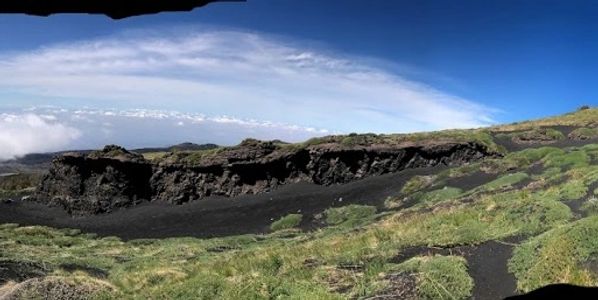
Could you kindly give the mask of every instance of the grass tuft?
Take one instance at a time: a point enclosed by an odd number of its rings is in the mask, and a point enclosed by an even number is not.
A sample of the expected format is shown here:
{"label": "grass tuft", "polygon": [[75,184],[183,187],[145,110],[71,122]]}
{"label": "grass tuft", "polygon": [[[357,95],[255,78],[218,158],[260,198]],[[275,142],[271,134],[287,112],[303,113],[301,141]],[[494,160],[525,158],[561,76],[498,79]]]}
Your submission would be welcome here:
{"label": "grass tuft", "polygon": [[303,216],[302,214],[289,214],[272,223],[270,227],[272,231],[277,231],[281,230],[294,228],[296,227],[301,223]]}

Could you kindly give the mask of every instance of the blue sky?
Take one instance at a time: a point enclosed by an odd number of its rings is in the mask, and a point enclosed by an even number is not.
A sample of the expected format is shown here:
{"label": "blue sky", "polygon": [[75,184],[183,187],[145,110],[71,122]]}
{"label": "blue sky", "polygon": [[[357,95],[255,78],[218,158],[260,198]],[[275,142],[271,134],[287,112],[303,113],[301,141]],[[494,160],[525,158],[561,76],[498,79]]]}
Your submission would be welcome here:
{"label": "blue sky", "polygon": [[[234,144],[245,136],[299,140],[315,135],[352,132],[402,132],[488,125],[564,113],[584,104],[596,104],[596,90],[598,42],[595,38],[597,3],[590,1],[376,1],[251,0],[245,3],[215,3],[189,13],[167,13],[115,21],[102,16],[61,15],[42,18],[14,15],[0,15],[0,114],[1,142],[8,144],[12,151],[4,156],[69,147],[96,147],[103,143],[116,142],[130,147],[162,145],[185,140]],[[32,142],[40,139],[24,131],[44,133],[43,126],[49,131],[68,138],[44,147]],[[146,132],[151,123],[154,135]]]}

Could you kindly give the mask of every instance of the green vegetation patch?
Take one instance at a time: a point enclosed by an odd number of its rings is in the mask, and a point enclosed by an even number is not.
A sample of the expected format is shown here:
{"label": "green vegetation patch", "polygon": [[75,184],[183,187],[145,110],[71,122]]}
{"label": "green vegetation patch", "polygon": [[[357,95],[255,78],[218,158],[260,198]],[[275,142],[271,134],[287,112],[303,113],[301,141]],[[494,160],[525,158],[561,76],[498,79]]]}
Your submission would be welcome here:
{"label": "green vegetation patch", "polygon": [[159,152],[147,152],[142,154],[145,159],[148,160],[153,161],[157,161],[163,158],[170,153],[168,152],[161,151]]}
{"label": "green vegetation patch", "polygon": [[489,151],[500,153],[507,151],[495,143],[491,135],[486,130],[476,129],[467,129],[463,130],[459,129],[457,130],[448,130],[429,132],[425,132],[406,134],[375,134],[371,133],[359,134],[354,133],[347,135],[335,135],[313,138],[298,144],[289,144],[288,147],[298,149],[325,144],[333,143],[349,147],[362,146],[369,146],[374,144],[397,145],[408,143],[444,141],[463,142],[477,142],[487,147]]}
{"label": "green vegetation patch", "polygon": [[137,154],[128,151],[124,148],[117,145],[107,145],[101,150],[97,150],[90,152],[87,156],[90,158],[112,158],[129,157],[133,157],[137,155]]}
{"label": "green vegetation patch", "polygon": [[539,148],[534,148],[526,149],[519,151],[511,153],[505,157],[506,160],[510,160],[516,162],[520,166],[528,166],[533,163],[539,161],[543,159],[547,156],[556,153],[560,155],[564,154],[564,151],[558,148],[554,147],[541,147]]}
{"label": "green vegetation patch", "polygon": [[422,299],[466,299],[471,297],[471,293],[474,285],[473,279],[468,274],[466,261],[463,257],[453,256],[426,256],[422,257],[415,257],[403,263],[399,266],[399,270],[417,274],[417,290],[418,296]]}
{"label": "green vegetation patch", "polygon": [[465,194],[463,192],[460,188],[445,186],[444,187],[437,189],[425,192],[421,191],[413,193],[405,197],[389,197],[385,200],[384,204],[387,209],[393,209],[399,207],[404,204],[408,203],[414,208],[420,208],[426,206],[430,206],[450,200],[456,199]]}
{"label": "green vegetation patch", "polygon": [[272,223],[270,227],[272,231],[276,231],[281,230],[295,228],[301,223],[303,216],[302,214],[289,214]]}
{"label": "green vegetation patch", "polygon": [[471,205],[459,208],[445,207],[432,213],[415,215],[407,220],[406,231],[404,236],[406,244],[433,246],[470,245],[493,239],[499,239],[516,235],[527,235],[539,233],[566,222],[572,218],[571,211],[565,204],[561,203],[555,195],[547,195],[543,193],[533,193],[526,191],[511,191],[481,197]]}
{"label": "green vegetation patch", "polygon": [[572,131],[568,136],[568,138],[576,140],[584,140],[593,139],[598,137],[598,128],[593,128],[581,127],[583,128],[578,128]]}
{"label": "green vegetation patch", "polygon": [[36,173],[21,173],[5,176],[0,176],[0,199],[3,198],[17,197],[23,195],[33,192],[41,179],[41,175]]}
{"label": "green vegetation patch", "polygon": [[41,178],[40,174],[28,173],[22,173],[18,174],[10,175],[0,177],[0,190],[20,190],[25,189],[36,186],[39,182]]}
{"label": "green vegetation patch", "polygon": [[594,197],[591,197],[591,198],[587,200],[582,204],[581,209],[589,215],[598,215],[598,198]]}
{"label": "green vegetation patch", "polygon": [[598,108],[590,108],[568,113],[563,115],[536,120],[492,127],[490,130],[496,132],[505,132],[519,130],[527,130],[539,127],[548,126],[578,126],[587,127],[596,125],[596,120],[598,120]]}
{"label": "green vegetation patch", "polygon": [[457,198],[463,194],[463,192],[461,189],[453,187],[445,186],[445,187],[428,192],[421,194],[421,196],[417,197],[418,203],[423,204],[430,205]]}
{"label": "green vegetation patch", "polygon": [[375,206],[357,205],[349,205],[341,207],[335,208],[331,208],[327,209],[324,213],[326,217],[326,223],[330,225],[338,225],[355,226],[366,221],[370,221],[375,215],[377,210]]}
{"label": "green vegetation patch", "polygon": [[589,145],[585,145],[580,148],[583,151],[589,156],[592,161],[594,161],[598,160],[598,144],[587,144]]}
{"label": "green vegetation patch", "polygon": [[[527,149],[509,153],[502,158],[494,159],[488,159],[478,163],[478,169],[490,174],[500,174],[516,169],[522,169],[530,167],[532,164],[540,162],[548,156],[554,153],[562,154],[566,153],[562,150],[554,147],[539,147],[541,148]],[[470,171],[471,174],[473,171]]]}
{"label": "green vegetation patch", "polygon": [[588,192],[588,188],[582,180],[569,180],[557,187],[560,199],[563,200],[574,200],[579,199],[585,196]]}
{"label": "green vegetation patch", "polygon": [[518,173],[513,173],[502,176],[492,181],[485,184],[474,189],[475,191],[484,192],[493,191],[509,187],[524,180],[529,178],[529,175],[523,172],[516,172]]}
{"label": "green vegetation patch", "polygon": [[402,194],[410,194],[424,189],[430,186],[434,181],[435,177],[433,176],[420,175],[416,175],[409,179],[402,188],[401,191]]}
{"label": "green vegetation patch", "polygon": [[511,138],[513,142],[520,143],[550,143],[556,141],[561,140],[565,138],[564,134],[556,129],[542,127],[540,128],[535,128],[530,130],[522,131],[507,133],[500,133],[496,135],[499,138]]}
{"label": "green vegetation patch", "polygon": [[190,165],[194,165],[201,164],[205,160],[214,157],[225,149],[221,147],[211,149],[190,151],[177,151],[166,154],[157,159],[166,163],[178,163]]}
{"label": "green vegetation patch", "polygon": [[589,165],[590,159],[587,153],[583,149],[573,148],[568,151],[564,151],[564,150],[552,152],[546,155],[543,159],[543,163],[546,168],[555,167],[564,167],[575,168],[587,166]]}
{"label": "green vegetation patch", "polygon": [[597,263],[598,255],[598,216],[593,216],[553,229],[522,244],[515,248],[513,256],[509,263],[509,270],[516,276],[518,283],[518,289],[525,292],[548,284],[562,282],[590,286],[597,284],[596,274],[592,273],[590,266]]}

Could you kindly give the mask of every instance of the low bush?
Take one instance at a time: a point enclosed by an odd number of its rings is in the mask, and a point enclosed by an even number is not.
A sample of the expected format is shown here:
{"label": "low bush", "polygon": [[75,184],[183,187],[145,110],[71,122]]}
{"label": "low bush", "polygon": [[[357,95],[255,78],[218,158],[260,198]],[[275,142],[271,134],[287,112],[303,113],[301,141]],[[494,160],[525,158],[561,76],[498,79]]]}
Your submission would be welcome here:
{"label": "low bush", "polygon": [[301,223],[303,216],[302,214],[289,214],[272,223],[270,227],[272,231],[276,231],[280,230],[289,229],[296,227]]}

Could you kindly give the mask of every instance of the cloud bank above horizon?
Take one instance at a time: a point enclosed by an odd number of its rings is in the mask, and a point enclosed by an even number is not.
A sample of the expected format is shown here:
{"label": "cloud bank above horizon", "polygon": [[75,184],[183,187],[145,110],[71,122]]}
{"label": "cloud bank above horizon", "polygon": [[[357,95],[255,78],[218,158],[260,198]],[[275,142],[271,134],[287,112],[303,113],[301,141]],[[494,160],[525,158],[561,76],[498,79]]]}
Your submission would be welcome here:
{"label": "cloud bank above horizon", "polygon": [[0,147],[0,161],[12,159],[29,153],[50,152],[68,150],[83,150],[96,149],[108,144],[119,144],[131,149],[150,147],[161,147],[170,146],[184,142],[202,143],[215,143],[221,145],[232,145],[248,137],[269,140],[279,139],[284,135],[285,141],[296,142],[306,140],[310,138],[335,133],[323,129],[248,119],[241,119],[230,116],[208,116],[203,114],[185,113],[174,111],[139,109],[122,110],[108,109],[71,109],[49,106],[32,107],[7,113],[0,114],[0,145],[9,145],[5,147]]}
{"label": "cloud bank above horizon", "polygon": [[[168,31],[142,31],[105,38],[50,45],[40,49],[13,53],[0,53],[0,98],[0,107],[51,106],[68,108],[71,115],[53,114],[58,119],[47,124],[78,128],[80,134],[63,143],[63,147],[78,145],[95,146],[108,141],[126,140],[129,145],[168,145],[172,136],[180,137],[181,141],[191,141],[199,135],[224,144],[235,144],[248,135],[259,138],[269,137],[292,141],[329,133],[368,132],[385,133],[478,127],[493,124],[493,109],[408,79],[367,63],[365,59],[349,56],[326,49],[318,49],[301,45],[301,41],[293,41],[262,34],[230,30],[199,31],[187,29]],[[84,106],[93,108],[86,111],[107,112],[115,114],[108,123],[115,129],[82,126],[83,121],[73,119],[75,111],[82,112]],[[167,118],[142,118],[131,113],[135,109],[139,112],[166,113]],[[100,123],[111,116],[88,113],[86,118]],[[184,128],[203,131],[183,138]],[[193,123],[189,116],[203,117],[202,122]],[[150,121],[165,127],[153,126]],[[103,128],[103,135],[97,132]]]}
{"label": "cloud bank above horizon", "polygon": [[0,160],[8,160],[27,153],[53,151],[62,147],[79,138],[82,133],[74,127],[67,126],[57,122],[55,118],[48,116],[41,116],[29,113],[19,114],[12,114],[2,113],[0,116]]}

